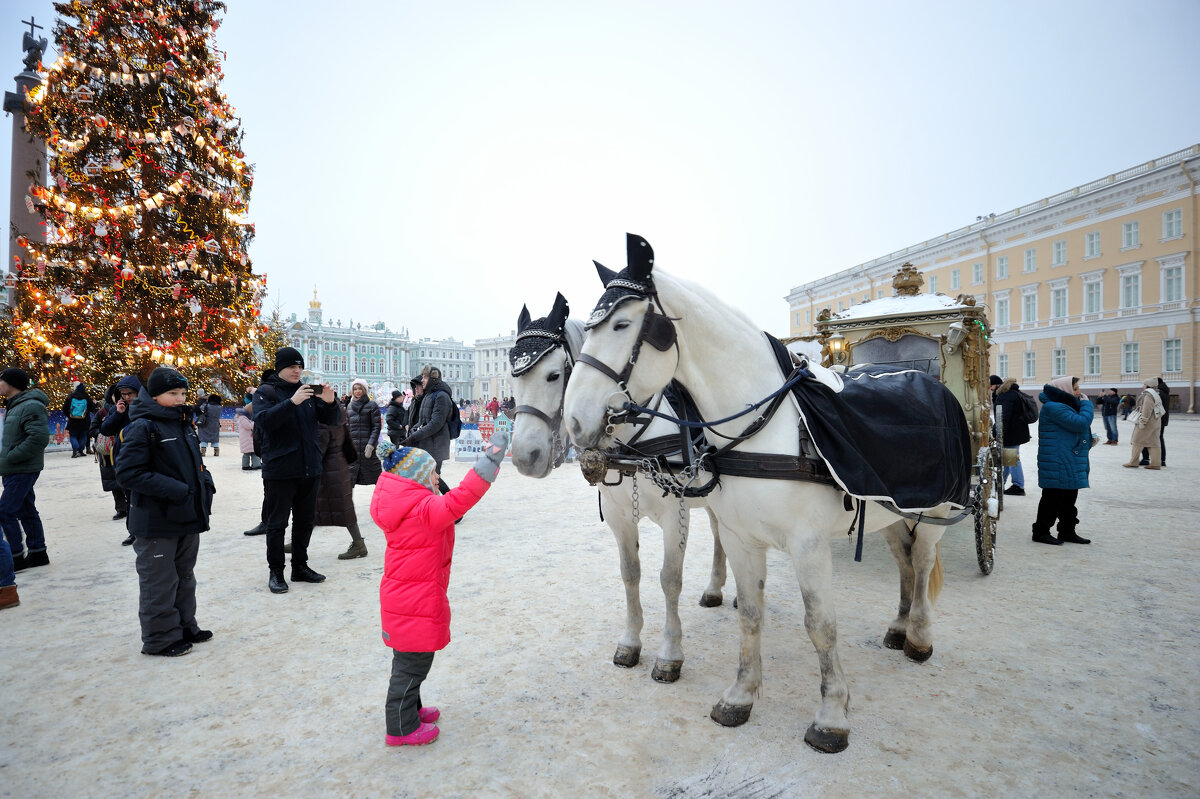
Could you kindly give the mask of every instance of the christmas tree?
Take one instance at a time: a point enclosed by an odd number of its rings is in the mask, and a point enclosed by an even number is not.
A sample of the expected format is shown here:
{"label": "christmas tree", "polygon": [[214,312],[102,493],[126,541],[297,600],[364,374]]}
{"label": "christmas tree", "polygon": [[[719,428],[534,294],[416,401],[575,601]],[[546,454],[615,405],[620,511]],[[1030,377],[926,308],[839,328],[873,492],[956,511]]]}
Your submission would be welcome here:
{"label": "christmas tree", "polygon": [[266,276],[254,276],[246,250],[255,230],[245,217],[253,172],[243,159],[239,121],[218,87],[223,76],[214,37],[225,4],[211,0],[79,0],[54,4],[59,16],[54,32],[60,58],[40,71],[45,83],[27,96],[26,128],[48,144],[49,186],[30,184],[26,207],[44,219],[46,243],[19,238],[11,277],[14,362],[24,365],[51,395],[64,396],[73,381],[105,386],[126,373],[146,377],[157,364],[176,367],[199,389],[220,380],[232,393],[257,384],[256,345],[263,331],[259,317]]}

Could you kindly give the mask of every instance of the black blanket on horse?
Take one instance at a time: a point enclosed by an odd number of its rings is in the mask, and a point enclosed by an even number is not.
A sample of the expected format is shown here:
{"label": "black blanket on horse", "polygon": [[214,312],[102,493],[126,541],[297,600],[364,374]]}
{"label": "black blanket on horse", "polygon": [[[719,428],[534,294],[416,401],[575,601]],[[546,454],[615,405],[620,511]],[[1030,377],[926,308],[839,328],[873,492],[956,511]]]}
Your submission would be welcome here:
{"label": "black blanket on horse", "polygon": [[800,380],[794,391],[805,424],[816,447],[839,485],[853,497],[890,502],[903,511],[922,512],[948,501],[961,509],[969,503],[971,466],[970,434],[961,405],[943,383],[923,372],[879,366],[863,366],[850,368],[843,376],[844,388],[839,394],[816,380]]}

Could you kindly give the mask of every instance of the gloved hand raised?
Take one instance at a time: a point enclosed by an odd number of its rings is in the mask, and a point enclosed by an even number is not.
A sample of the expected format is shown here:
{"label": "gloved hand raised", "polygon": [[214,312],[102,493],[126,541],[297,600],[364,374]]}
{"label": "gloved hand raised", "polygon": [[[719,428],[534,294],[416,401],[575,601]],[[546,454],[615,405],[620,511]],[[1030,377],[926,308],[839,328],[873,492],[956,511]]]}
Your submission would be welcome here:
{"label": "gloved hand raised", "polygon": [[364,449],[364,459],[371,459],[375,452],[375,448],[372,444],[367,444]]}
{"label": "gloved hand raised", "polygon": [[490,484],[495,480],[509,444],[509,435],[505,432],[498,432],[493,435],[474,465],[473,469],[479,476]]}

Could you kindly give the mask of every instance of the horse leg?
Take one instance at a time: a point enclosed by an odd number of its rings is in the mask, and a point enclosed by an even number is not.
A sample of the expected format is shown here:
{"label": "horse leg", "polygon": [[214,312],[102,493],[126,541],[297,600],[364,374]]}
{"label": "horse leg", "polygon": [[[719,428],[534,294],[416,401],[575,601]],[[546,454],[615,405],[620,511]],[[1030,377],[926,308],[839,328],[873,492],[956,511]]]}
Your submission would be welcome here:
{"label": "horse leg", "polygon": [[641,644],[640,635],[643,625],[643,613],[639,594],[640,575],[640,561],[638,549],[638,529],[632,518],[632,506],[628,503],[616,502],[602,491],[603,515],[614,535],[618,547],[621,574],[625,589],[626,603],[626,618],[624,631],[619,640],[613,659],[614,665],[626,668],[636,666],[640,660]]}
{"label": "horse leg", "polygon": [[911,543],[908,527],[902,520],[881,530],[898,566],[900,578],[900,598],[897,616],[889,625],[883,640],[884,647],[897,650],[903,649],[905,644],[913,593],[914,573],[912,560]]}
{"label": "horse leg", "polygon": [[708,516],[713,537],[713,557],[709,583],[703,593],[699,604],[703,607],[717,607],[722,605],[723,601],[722,589],[726,581],[726,556],[720,538],[718,521],[712,510],[706,506],[705,510]]}
{"label": "horse leg", "polygon": [[663,641],[651,674],[654,680],[665,683],[673,683],[679,679],[684,657],[682,646],[682,628],[679,613],[679,601],[682,585],[684,557],[686,550],[690,520],[687,513],[680,519],[678,502],[665,497],[664,502],[666,506],[663,511],[655,516],[655,521],[662,527],[664,551],[663,565],[660,574],[660,582],[665,602]]}
{"label": "horse leg", "polygon": [[821,702],[813,721],[804,736],[805,741],[816,750],[828,753],[840,752],[848,746],[849,725],[847,716],[850,696],[837,652],[837,631],[832,582],[832,560],[827,540],[814,538],[793,548],[793,560],[805,607],[805,627],[817,652],[821,677]]}
{"label": "horse leg", "polygon": [[766,572],[766,551],[763,547],[747,545],[734,535],[726,535],[725,548],[735,576],[741,644],[736,680],[725,691],[709,716],[723,726],[739,726],[748,720],[762,680],[761,645],[761,628],[764,604],[764,592]]}
{"label": "horse leg", "polygon": [[938,526],[918,524],[914,532],[911,546],[914,582],[904,649],[905,655],[916,662],[925,662],[932,654],[932,623],[933,609],[932,600],[936,597],[938,588],[934,586],[935,575],[940,587],[941,567],[937,546],[944,529]]}

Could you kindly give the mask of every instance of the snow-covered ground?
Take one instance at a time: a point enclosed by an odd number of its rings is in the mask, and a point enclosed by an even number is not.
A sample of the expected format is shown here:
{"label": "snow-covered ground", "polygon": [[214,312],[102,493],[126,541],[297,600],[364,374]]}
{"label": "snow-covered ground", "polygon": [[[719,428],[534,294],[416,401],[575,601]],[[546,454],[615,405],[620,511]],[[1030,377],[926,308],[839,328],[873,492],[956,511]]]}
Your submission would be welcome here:
{"label": "snow-covered ground", "polygon": [[[1095,539],[1091,546],[1050,547],[1029,541],[1037,497],[1033,444],[1023,448],[1029,496],[1006,498],[994,574],[979,574],[970,527],[951,528],[942,543],[947,582],[938,603],[933,658],[919,665],[880,644],[898,595],[895,565],[881,537],[869,537],[861,565],[847,540],[834,541],[841,658],[852,692],[850,749],[838,755],[816,754],[801,740],[819,697],[818,673],[792,568],[782,553],[771,553],[763,645],[765,685],[748,724],[731,730],[710,722],[708,712],[737,669],[738,636],[731,579],[722,608],[698,607],[712,552],[705,515],[695,511],[681,604],[686,658],[680,682],[662,686],[648,676],[662,626],[661,537],[643,520],[644,663],[627,671],[610,663],[624,616],[615,542],[597,514],[596,496],[570,464],[543,482],[521,477],[509,464],[484,502],[460,524],[452,583],[453,641],[435,660],[422,696],[442,709],[441,737],[432,747],[392,749],[384,746],[383,704],[391,656],[377,633],[377,589],[385,546],[368,516],[369,487],[355,490],[370,557],[337,562],[350,537],[340,528],[317,529],[310,564],[330,578],[322,585],[294,584],[286,596],[267,592],[264,540],[241,535],[258,521],[260,483],[256,472],[242,472],[233,438],[210,463],[219,486],[212,530],[201,537],[198,620],[216,636],[180,659],[141,656],[133,557],[91,460],[52,454],[37,487],[52,564],[18,574],[22,606],[0,612],[0,797],[182,796],[525,797],[1195,796],[1200,793],[1200,654],[1200,568],[1198,564],[1200,423],[1179,417],[1168,428],[1169,467],[1159,472],[1123,469],[1127,446],[1093,449],[1093,488],[1081,493],[1082,535]],[[461,479],[469,464],[448,463],[448,480]]]}

